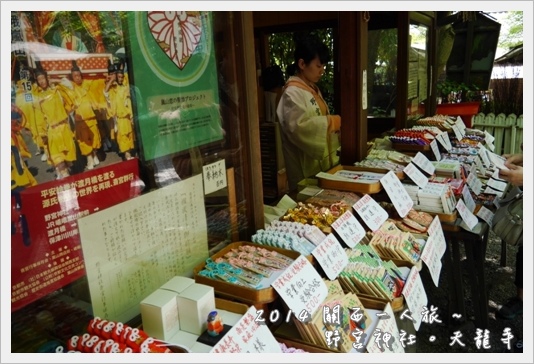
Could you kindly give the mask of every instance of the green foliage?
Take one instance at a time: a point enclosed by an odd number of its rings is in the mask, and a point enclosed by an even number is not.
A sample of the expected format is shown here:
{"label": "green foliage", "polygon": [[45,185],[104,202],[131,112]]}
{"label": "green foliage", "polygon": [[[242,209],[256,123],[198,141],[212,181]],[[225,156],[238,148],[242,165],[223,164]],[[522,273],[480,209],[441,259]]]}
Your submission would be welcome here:
{"label": "green foliage", "polygon": [[[295,38],[303,32],[281,32],[272,34],[268,37],[270,65],[278,65],[286,75],[286,79],[290,76],[286,74],[286,68],[294,62]],[[325,73],[317,85],[321,91],[331,113],[336,113],[334,106],[334,75],[333,73],[334,61],[326,65]],[[315,35],[325,43],[330,50],[331,58],[333,60],[333,28],[321,28],[312,30],[308,33]]]}
{"label": "green foliage", "polygon": [[475,84],[468,85],[464,83],[446,79],[437,83],[436,87],[438,92],[438,96],[442,97],[442,102],[445,103],[451,102],[472,101],[473,92],[480,90]]}
{"label": "green foliage", "polygon": [[511,49],[518,45],[523,43],[523,11],[508,11],[505,20],[506,24],[508,24],[508,32],[503,35],[500,42],[500,47],[508,49]]}

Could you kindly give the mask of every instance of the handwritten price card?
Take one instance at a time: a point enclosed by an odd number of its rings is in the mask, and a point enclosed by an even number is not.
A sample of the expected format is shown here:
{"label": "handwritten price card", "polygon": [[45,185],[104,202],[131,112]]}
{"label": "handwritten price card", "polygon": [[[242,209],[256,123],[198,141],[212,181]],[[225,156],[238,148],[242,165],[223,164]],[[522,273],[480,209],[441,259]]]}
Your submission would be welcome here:
{"label": "handwritten price card", "polygon": [[368,195],[366,194],[352,206],[355,210],[369,228],[370,230],[374,231],[378,230],[383,223],[387,220],[388,216],[387,212],[373,199]]}
{"label": "handwritten price card", "polygon": [[428,181],[428,179],[413,163],[409,163],[403,170],[414,183],[421,188],[423,188],[427,185]]}
{"label": "handwritten price card", "polygon": [[479,155],[477,155],[475,159],[475,162],[482,175],[485,175],[486,171],[486,169],[483,165],[482,163]]}
{"label": "handwritten price card", "polygon": [[456,206],[464,222],[470,230],[474,230],[472,229],[477,225],[478,221],[477,217],[471,212],[465,204],[463,200],[464,199],[459,199]]}
{"label": "handwritten price card", "polygon": [[292,311],[297,317],[301,317],[303,310],[307,312],[306,318],[314,314],[328,295],[328,289],[322,278],[314,267],[305,257],[301,255],[274,281],[271,285],[277,292]]}
{"label": "handwritten price card", "polygon": [[[392,308],[389,302],[388,302],[385,307],[383,312],[384,316],[379,318],[377,325],[374,331],[370,336],[366,348],[369,353],[383,353],[381,352],[390,353],[390,352],[397,353],[405,353],[404,349],[401,343],[399,331]],[[394,340],[388,340],[389,350],[385,345],[384,340],[381,340],[386,333],[392,336]],[[376,339],[380,337],[380,341]]]}
{"label": "handwritten price card", "polygon": [[495,137],[490,134],[486,131],[484,131],[485,138],[485,142],[488,143],[493,143],[493,142],[495,139]]}
{"label": "handwritten price card", "polygon": [[331,225],[333,229],[337,232],[342,239],[350,248],[354,248],[361,240],[366,234],[365,230],[352,213],[351,211],[347,211],[342,215]]}
{"label": "handwritten price card", "polygon": [[476,206],[476,204],[471,194],[467,185],[464,185],[462,192],[462,197],[463,195],[464,202],[469,210],[469,211],[473,212]]}
{"label": "handwritten price card", "polygon": [[441,224],[437,215],[433,220],[427,231],[428,231],[429,237],[425,245],[421,258],[426,264],[436,287],[438,287],[440,274],[442,267],[441,259],[446,249],[446,244]]}
{"label": "handwritten price card", "polygon": [[438,143],[436,139],[434,139],[430,144],[430,146],[437,161],[440,161],[441,159],[441,155],[439,149]]}
{"label": "handwritten price card", "polygon": [[479,155],[482,159],[483,164],[487,167],[489,167],[491,166],[491,162],[487,153],[487,149],[479,142],[477,146],[478,147]]}
{"label": "handwritten price card", "polygon": [[345,268],[348,263],[348,256],[339,242],[333,234],[329,234],[323,242],[312,251],[312,255],[315,257],[327,276],[331,280],[335,280],[340,273]]}
{"label": "handwritten price card", "polygon": [[204,192],[206,195],[219,190],[227,186],[227,180],[225,164],[225,160],[223,159],[203,167]]}
{"label": "handwritten price card", "polygon": [[[459,129],[463,131],[465,131],[466,127],[466,126],[463,120],[459,115],[456,120],[456,125],[458,125]],[[465,136],[465,133],[464,134]]]}
{"label": "handwritten price card", "polygon": [[458,124],[454,124],[452,127],[452,128],[454,132],[455,136],[459,141],[463,139],[464,134],[462,130],[461,129]]}
{"label": "handwritten price card", "polygon": [[419,272],[416,267],[412,267],[410,272],[406,280],[402,293],[404,296],[409,309],[410,309],[411,315],[415,329],[418,330],[421,324],[422,313],[421,312],[422,307],[427,306],[428,300]]}
{"label": "handwritten price card", "polygon": [[494,213],[490,210],[483,206],[482,206],[477,213],[477,216],[484,220],[485,221],[490,225],[491,225],[493,219]]}
{"label": "handwritten price card", "polygon": [[271,332],[266,325],[256,322],[257,312],[255,307],[251,306],[243,316],[212,349],[209,353],[282,353],[281,348]]}
{"label": "handwritten price card", "polygon": [[452,145],[450,141],[450,139],[447,132],[444,131],[436,136],[437,140],[441,143],[446,150],[449,151],[452,149]]}
{"label": "handwritten price card", "polygon": [[430,175],[434,174],[435,170],[435,167],[430,161],[423,153],[419,152],[418,152],[414,158],[413,161],[415,164],[428,174]]}
{"label": "handwritten price card", "polygon": [[392,202],[397,211],[401,217],[405,217],[410,210],[413,206],[413,201],[404,187],[395,173],[390,170],[385,176],[380,179],[380,181],[386,191]]}

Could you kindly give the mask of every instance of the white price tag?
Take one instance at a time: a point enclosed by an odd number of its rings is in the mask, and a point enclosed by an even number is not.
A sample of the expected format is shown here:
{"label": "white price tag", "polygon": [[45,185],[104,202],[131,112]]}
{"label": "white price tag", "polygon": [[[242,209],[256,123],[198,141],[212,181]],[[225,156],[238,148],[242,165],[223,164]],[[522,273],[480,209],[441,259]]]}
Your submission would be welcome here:
{"label": "white price tag", "polygon": [[323,242],[312,251],[312,255],[315,257],[327,276],[331,280],[335,280],[338,276],[341,273],[348,263],[348,257],[345,251],[339,242],[333,234],[329,234]]}
{"label": "white price tag", "polygon": [[397,176],[393,171],[389,171],[385,176],[380,179],[380,181],[386,191],[398,213],[402,217],[406,216],[409,211],[413,206],[413,201]]}
{"label": "white price tag", "polygon": [[423,188],[427,185],[428,181],[428,179],[413,163],[409,163],[403,170],[406,174],[415,184],[421,188]]}
{"label": "white price tag", "polygon": [[459,199],[456,206],[457,209],[464,222],[471,231],[478,224],[478,220],[476,216],[468,209],[463,200],[464,199]]}
{"label": "white price tag", "polygon": [[447,151],[449,151],[453,148],[452,147],[448,133],[444,131],[436,136],[438,140]]}
{"label": "white price tag", "polygon": [[463,120],[459,115],[456,120],[456,124],[459,126],[460,130],[464,131],[464,134],[465,136],[465,132],[466,126]]}
{"label": "white price tag", "polygon": [[454,132],[455,136],[458,140],[459,141],[463,139],[464,134],[462,134],[462,131],[460,127],[456,124],[455,123],[452,127],[452,128]]}
{"label": "white price tag", "polygon": [[438,143],[436,139],[434,139],[430,144],[432,150],[435,157],[437,161],[440,161],[441,159],[441,155],[439,149]]}
{"label": "white price tag", "polygon": [[387,220],[388,216],[387,212],[373,199],[368,195],[366,194],[352,206],[355,210],[369,228],[370,230],[374,231],[378,230],[383,223]]}
{"label": "white price tag", "polygon": [[491,162],[487,154],[487,149],[480,143],[479,142],[477,148],[478,146],[479,155],[482,159],[482,161],[485,167],[489,167],[491,166]]}
{"label": "white price tag", "polygon": [[333,229],[337,232],[342,239],[350,248],[354,248],[361,240],[366,234],[365,230],[356,218],[351,211],[347,211],[342,215],[331,225]]}
{"label": "white price tag", "polygon": [[304,311],[309,315],[313,315],[328,295],[328,288],[317,271],[305,256],[300,255],[271,285],[277,292],[287,305],[297,316]]}
{"label": "white price tag", "polygon": [[[428,231],[429,236],[436,236],[437,238],[433,240],[437,254],[441,259],[446,249],[446,245],[445,238],[442,227],[441,223],[438,216],[435,216],[432,222],[427,231]],[[424,249],[423,252],[424,254]]]}
{"label": "white price tag", "polygon": [[464,201],[465,204],[469,210],[469,211],[473,212],[475,210],[476,204],[467,185],[464,185],[462,192],[462,194]]}
{"label": "white price tag", "polygon": [[430,236],[427,241],[424,248],[423,253],[421,256],[421,260],[425,262],[434,283],[437,288],[439,285],[439,279],[442,267],[441,259],[436,252],[435,244],[430,243],[437,238],[434,236]]}
{"label": "white price tag", "polygon": [[483,165],[482,163],[479,155],[478,154],[475,158],[475,163],[477,167],[480,171],[481,175],[485,175],[486,171],[486,169]]}
{"label": "white price tag", "polygon": [[478,214],[476,215],[485,221],[491,226],[494,214],[493,212],[484,206],[482,206],[477,213]]}
{"label": "white price tag", "polygon": [[227,178],[225,164],[225,160],[223,159],[208,165],[203,166],[203,171],[204,191],[205,195],[206,195],[224,188],[227,186]]}
{"label": "white price tag", "polygon": [[487,143],[493,143],[494,139],[495,140],[494,136],[493,136],[486,131],[484,131],[485,137],[486,144]]}
{"label": "white price tag", "polygon": [[420,168],[428,174],[433,175],[435,171],[435,167],[431,162],[423,153],[419,152],[418,152],[412,161]]}
{"label": "white price tag", "polygon": [[416,267],[412,267],[408,276],[405,283],[402,293],[410,310],[413,319],[413,323],[416,330],[417,331],[421,325],[422,313],[421,314],[422,308],[427,306],[428,300],[419,272]]}

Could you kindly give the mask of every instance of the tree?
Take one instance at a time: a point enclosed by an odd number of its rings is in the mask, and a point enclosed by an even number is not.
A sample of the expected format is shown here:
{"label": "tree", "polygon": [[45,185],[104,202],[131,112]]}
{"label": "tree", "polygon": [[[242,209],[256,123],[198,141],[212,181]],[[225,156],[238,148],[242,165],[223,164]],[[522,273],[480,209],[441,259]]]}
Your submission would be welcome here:
{"label": "tree", "polygon": [[509,25],[507,29],[500,29],[505,31],[501,34],[499,45],[501,47],[509,50],[513,48],[518,45],[523,43],[523,11],[509,11],[504,19],[504,22]]}

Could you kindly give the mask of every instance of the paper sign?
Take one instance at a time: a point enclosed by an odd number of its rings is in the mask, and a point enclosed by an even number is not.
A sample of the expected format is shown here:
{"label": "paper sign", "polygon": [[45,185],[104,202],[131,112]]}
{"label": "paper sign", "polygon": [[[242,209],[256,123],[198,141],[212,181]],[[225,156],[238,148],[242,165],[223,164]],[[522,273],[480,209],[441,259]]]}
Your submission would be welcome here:
{"label": "paper sign", "polygon": [[487,143],[493,143],[494,139],[495,140],[494,136],[493,136],[486,131],[484,131],[485,137],[486,144]]}
{"label": "paper sign", "polygon": [[468,178],[472,175],[476,177],[477,175],[477,167],[475,163],[473,163],[473,165],[472,163],[468,172]]}
{"label": "paper sign", "polygon": [[366,194],[357,202],[353,206],[354,209],[362,219],[367,226],[368,226],[370,230],[374,231],[378,230],[383,223],[389,218],[388,214],[376,201]]}
{"label": "paper sign", "polygon": [[476,204],[467,185],[464,185],[462,192],[462,194],[464,201],[465,204],[469,210],[469,211],[473,212],[476,206]]}
{"label": "paper sign", "polygon": [[320,306],[328,295],[328,289],[322,278],[314,267],[305,257],[301,255],[271,284],[287,305],[297,317],[301,317],[301,315],[305,310],[305,316],[310,318]]}
{"label": "paper sign", "polygon": [[[380,314],[384,317],[379,317],[376,327],[373,333],[369,334],[370,338],[367,344],[366,348],[369,353],[404,353],[404,349],[401,343],[399,331],[392,308],[389,302],[385,306],[383,313]],[[390,340],[385,343],[384,334],[390,334],[395,340]]]}
{"label": "paper sign", "polygon": [[474,181],[473,185],[471,188],[473,192],[475,195],[479,195],[481,192],[483,185],[480,179],[476,178]]}
{"label": "paper sign", "polygon": [[453,130],[456,138],[458,139],[458,141],[462,140],[464,135],[462,132],[461,128],[456,124],[455,123],[452,127]]}
{"label": "paper sign", "polygon": [[463,220],[467,227],[471,230],[477,225],[478,221],[477,217],[469,210],[462,199],[459,199],[456,206]]}
{"label": "paper sign", "polygon": [[394,206],[401,217],[405,217],[409,211],[413,206],[413,201],[404,187],[397,176],[393,171],[389,171],[385,176],[380,179],[380,181]]}
{"label": "paper sign", "polygon": [[419,272],[416,267],[412,267],[410,272],[406,280],[402,293],[405,298],[408,307],[411,313],[412,321],[417,332],[421,324],[422,318],[421,308],[427,306],[428,300]]}
{"label": "paper sign", "polygon": [[487,154],[487,149],[480,143],[478,143],[478,147],[479,155],[482,159],[483,164],[487,167],[489,167],[491,166],[491,162]]}
{"label": "paper sign", "polygon": [[366,234],[365,230],[359,222],[352,213],[351,211],[347,211],[337,219],[331,226],[338,234],[341,238],[350,248],[354,248],[361,240]]}
{"label": "paper sign", "polygon": [[441,223],[438,216],[435,216],[427,231],[429,236],[433,236],[437,237],[432,242],[434,245],[437,253],[440,258],[444,253],[446,249],[446,242]]}
{"label": "paper sign", "polygon": [[427,185],[428,181],[428,179],[413,163],[409,163],[403,170],[403,171],[415,184],[421,188],[423,188]]}
{"label": "paper sign", "polygon": [[340,273],[345,268],[348,263],[348,257],[345,251],[339,242],[333,234],[329,234],[323,242],[312,251],[312,255],[315,257],[327,276],[331,280],[335,280]]}
{"label": "paper sign", "polygon": [[418,152],[414,158],[413,161],[415,164],[428,174],[430,175],[434,174],[435,170],[435,167],[430,161],[423,153],[419,152]]}
{"label": "paper sign", "polygon": [[435,240],[438,239],[437,235],[429,236],[429,237],[425,245],[423,252],[421,256],[421,260],[426,264],[433,281],[437,288],[439,284],[439,279],[441,271],[442,265],[441,260],[441,256],[437,254]]}
{"label": "paper sign", "polygon": [[452,146],[447,132],[443,132],[437,135],[437,137],[436,137],[438,140],[447,151],[450,151],[452,148]]}
{"label": "paper sign", "polygon": [[441,155],[439,149],[438,143],[436,139],[434,139],[430,144],[432,150],[435,157],[437,161],[440,161],[441,159]]}
{"label": "paper sign", "polygon": [[463,131],[465,136],[465,132],[466,126],[463,120],[459,115],[456,120],[456,124],[454,125],[458,125],[459,129]]}
{"label": "paper sign", "polygon": [[484,206],[482,206],[479,210],[476,215],[485,221],[491,226],[494,214],[493,212]]}
{"label": "paper sign", "polygon": [[487,154],[491,162],[496,168],[500,169],[509,170],[509,168],[505,166],[506,161],[507,159],[502,156],[501,156],[489,151],[488,150],[486,154]]}
{"label": "paper sign", "polygon": [[223,159],[208,165],[203,166],[204,192],[206,195],[224,188],[227,186],[227,180],[225,164],[225,160]]}
{"label": "paper sign", "polygon": [[259,324],[257,320],[258,313],[255,307],[251,306],[243,316],[213,347],[210,353],[282,353],[281,348],[271,332],[265,324]]}
{"label": "paper sign", "polygon": [[481,161],[481,159],[479,155],[477,155],[475,159],[475,164],[476,162],[477,167],[482,175],[485,175],[486,171],[486,169],[483,165]]}

